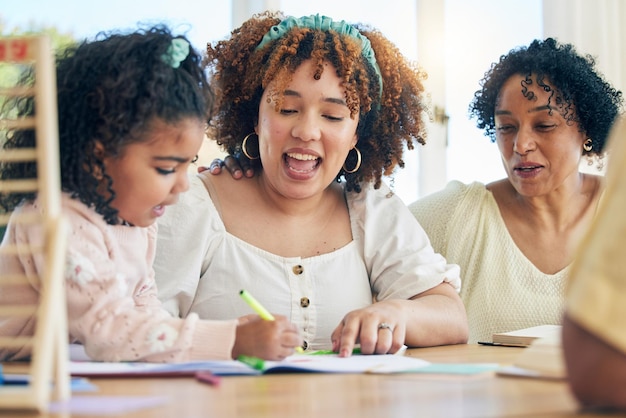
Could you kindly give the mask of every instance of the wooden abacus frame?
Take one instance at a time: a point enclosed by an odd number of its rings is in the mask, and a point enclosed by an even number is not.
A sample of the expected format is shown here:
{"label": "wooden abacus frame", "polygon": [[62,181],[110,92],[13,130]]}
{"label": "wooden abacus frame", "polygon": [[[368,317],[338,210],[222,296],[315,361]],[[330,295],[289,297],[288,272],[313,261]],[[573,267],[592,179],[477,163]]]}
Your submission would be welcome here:
{"label": "wooden abacus frame", "polygon": [[[1,253],[12,253],[41,251],[47,264],[41,278],[40,297],[35,306],[9,305],[0,306],[0,317],[21,316],[35,316],[35,331],[33,337],[0,337],[0,348],[29,347],[32,353],[29,361],[21,363],[20,367],[5,362],[4,371],[20,370],[27,374],[28,381],[26,385],[0,385],[0,410],[30,410],[45,411],[51,400],[67,400],[70,396],[68,363],[69,359],[68,346],[67,313],[64,278],[67,226],[61,215],[61,193],[59,160],[55,62],[50,40],[46,35],[23,37],[0,37],[0,62],[12,65],[33,65],[35,75],[32,87],[4,86],[0,87],[0,97],[34,97],[36,106],[34,118],[0,118],[0,130],[15,129],[34,129],[36,140],[35,148],[5,150],[0,147],[0,162],[36,161],[37,167],[37,179],[0,181],[0,189],[3,193],[36,192],[43,209],[42,217],[13,217],[11,222],[40,223],[43,229],[45,238],[42,248],[38,248],[5,245],[0,249]],[[28,283],[23,276],[0,276],[0,285]],[[0,214],[0,225],[6,225],[11,214]]]}

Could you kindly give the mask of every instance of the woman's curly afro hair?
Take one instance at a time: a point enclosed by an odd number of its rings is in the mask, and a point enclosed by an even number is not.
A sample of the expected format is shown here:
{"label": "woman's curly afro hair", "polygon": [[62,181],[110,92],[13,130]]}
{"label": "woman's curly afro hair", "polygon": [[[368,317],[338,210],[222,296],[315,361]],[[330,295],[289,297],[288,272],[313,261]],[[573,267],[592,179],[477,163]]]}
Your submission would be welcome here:
{"label": "woman's curly afro hair", "polygon": [[[620,113],[623,99],[622,93],[611,86],[595,68],[595,60],[589,55],[584,56],[577,53],[572,44],[559,44],[553,37],[542,40],[534,40],[529,46],[512,49],[509,53],[500,57],[499,61],[493,64],[480,83],[481,89],[476,92],[469,108],[470,116],[476,119],[478,127],[484,130],[485,135],[495,142],[495,110],[501,87],[512,75],[521,75],[531,82],[536,82],[547,91],[552,91],[559,110],[567,122],[578,123],[580,128],[593,142],[593,153],[600,153],[603,149],[612,124]],[[520,93],[523,93],[524,86],[520,85]],[[531,101],[531,95],[525,95]]]}

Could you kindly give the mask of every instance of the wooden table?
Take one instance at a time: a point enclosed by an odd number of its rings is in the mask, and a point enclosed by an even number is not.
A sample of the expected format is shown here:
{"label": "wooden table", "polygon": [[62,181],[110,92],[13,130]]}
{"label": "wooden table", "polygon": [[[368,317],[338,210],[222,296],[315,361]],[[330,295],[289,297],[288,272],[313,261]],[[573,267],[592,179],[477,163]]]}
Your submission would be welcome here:
{"label": "wooden table", "polygon": [[[565,382],[498,376],[492,373],[469,376],[402,374],[387,375],[309,374],[284,374],[280,375],[223,377],[219,387],[203,384],[190,377],[181,378],[91,379],[100,388],[98,393],[75,394],[72,403],[86,396],[102,396],[113,397],[106,402],[114,402],[128,396],[161,398],[161,405],[120,414],[115,416],[144,418],[159,417],[191,418],[198,417],[242,418],[247,417],[279,418],[374,417],[394,418],[399,417],[447,417],[550,417],[595,416],[590,414],[579,414],[577,404],[571,395]],[[406,354],[437,363],[491,363],[510,364],[523,349],[519,348],[470,345],[450,346],[408,350]],[[19,417],[36,416],[63,417],[93,417],[97,414],[73,414],[21,415]]]}

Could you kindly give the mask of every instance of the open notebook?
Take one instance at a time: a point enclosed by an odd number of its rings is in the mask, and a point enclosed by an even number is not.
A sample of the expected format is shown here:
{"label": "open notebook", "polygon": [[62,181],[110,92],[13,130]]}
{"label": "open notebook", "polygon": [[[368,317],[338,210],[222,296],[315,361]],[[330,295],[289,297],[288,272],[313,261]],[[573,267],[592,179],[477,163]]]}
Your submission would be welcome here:
{"label": "open notebook", "polygon": [[70,362],[70,373],[74,376],[96,377],[167,376],[193,375],[198,372],[208,371],[215,375],[223,376],[244,375],[257,375],[273,373],[305,372],[328,373],[405,373],[430,365],[426,361],[416,358],[393,355],[355,355],[345,358],[341,358],[334,355],[315,355],[297,354],[280,361],[265,361],[255,367],[245,362],[233,360],[217,361],[207,361],[163,364],[153,363],[122,362],[118,363],[90,362]]}
{"label": "open notebook", "polygon": [[70,345],[70,352],[71,360],[69,366],[71,375],[75,376],[96,377],[155,376],[170,376],[193,375],[198,372],[208,371],[215,375],[256,375],[272,373],[305,372],[330,373],[405,373],[414,371],[429,365],[430,363],[421,359],[404,356],[405,349],[401,349],[397,354],[381,355],[353,355],[346,358],[342,358],[335,354],[314,355],[310,354],[294,354],[281,361],[264,361],[256,359],[256,363],[233,360],[218,360],[175,363],[115,362],[95,362],[88,359],[81,345]]}

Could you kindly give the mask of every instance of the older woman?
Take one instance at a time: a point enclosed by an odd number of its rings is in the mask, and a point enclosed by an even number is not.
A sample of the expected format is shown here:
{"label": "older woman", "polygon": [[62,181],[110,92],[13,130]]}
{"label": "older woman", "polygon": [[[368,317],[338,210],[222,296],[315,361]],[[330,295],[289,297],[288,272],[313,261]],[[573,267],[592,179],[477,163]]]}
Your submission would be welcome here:
{"label": "older woman", "polygon": [[443,190],[412,203],[409,208],[429,235],[434,249],[461,266],[464,279],[461,295],[467,309],[470,328],[470,341],[491,340],[492,334],[543,324],[560,324],[564,300],[564,286],[575,247],[593,219],[602,193],[602,177],[579,172],[581,159],[601,161],[609,130],[620,110],[622,96],[599,75],[591,58],[578,55],[571,45],[560,45],[553,39],[535,40],[529,46],[514,49],[499,59],[485,75],[470,107],[478,125],[498,146],[507,177],[489,184],[452,182]]}
{"label": "older woman", "polygon": [[424,142],[422,74],[401,55],[396,47],[377,31],[318,15],[298,18],[266,13],[250,18],[227,39],[207,47],[207,60],[217,93],[217,117],[212,121],[213,137],[231,153],[241,150],[254,162],[256,175],[238,181],[229,176],[201,175],[193,179],[188,193],[162,219],[155,267],[162,299],[174,314],[184,317],[191,312],[213,319],[241,317],[250,311],[238,298],[239,289],[248,289],[272,312],[287,316],[301,331],[304,349],[331,349],[348,356],[357,343],[365,354],[396,352],[402,345],[425,346],[466,342],[467,320],[458,292],[460,284],[459,269],[432,250],[428,238],[401,200],[380,180],[402,162],[403,148],[413,146],[413,140]]}

